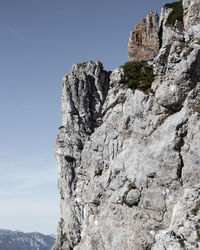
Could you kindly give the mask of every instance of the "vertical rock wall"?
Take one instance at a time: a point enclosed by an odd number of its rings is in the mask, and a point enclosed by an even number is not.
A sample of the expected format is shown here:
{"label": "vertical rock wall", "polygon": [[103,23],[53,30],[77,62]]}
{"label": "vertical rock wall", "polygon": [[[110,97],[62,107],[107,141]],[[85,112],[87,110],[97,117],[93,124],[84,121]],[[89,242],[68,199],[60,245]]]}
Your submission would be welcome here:
{"label": "vertical rock wall", "polygon": [[190,27],[195,26],[200,24],[200,4],[199,0],[183,0],[184,18],[184,26],[186,30]]}
{"label": "vertical rock wall", "polygon": [[128,54],[129,58],[131,61],[140,60],[148,60],[152,59],[158,54],[159,48],[159,18],[157,14],[152,12],[151,12],[147,15],[146,19],[142,19],[141,23],[137,25],[133,31],[131,32],[128,44]]}
{"label": "vertical rock wall", "polygon": [[[198,26],[198,17],[193,16],[194,20],[189,22],[186,29],[177,31],[177,27],[166,26],[166,20],[170,11],[164,8],[161,17],[163,27],[162,46],[153,62],[155,79],[152,85],[153,93],[146,94],[139,90],[133,91],[123,86],[120,81],[122,72],[121,68],[115,70],[111,73],[104,70],[102,64],[90,62],[74,65],[72,69],[64,79],[62,101],[63,125],[59,130],[56,145],[56,155],[59,171],[59,178],[58,185],[61,197],[61,215],[54,250],[108,250],[120,249],[135,250],[171,250],[200,249],[200,146],[200,39],[193,33]],[[194,0],[188,1],[183,1],[185,15],[192,16],[190,7]],[[187,19],[184,15],[184,26]]]}

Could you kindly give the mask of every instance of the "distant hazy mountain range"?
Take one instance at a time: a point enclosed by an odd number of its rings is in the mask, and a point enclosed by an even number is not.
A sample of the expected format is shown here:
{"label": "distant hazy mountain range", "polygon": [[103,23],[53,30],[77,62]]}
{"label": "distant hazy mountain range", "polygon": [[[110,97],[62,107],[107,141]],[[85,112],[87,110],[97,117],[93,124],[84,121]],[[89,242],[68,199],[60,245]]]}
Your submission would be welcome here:
{"label": "distant hazy mountain range", "polygon": [[52,235],[44,235],[40,233],[36,232],[30,233],[25,233],[18,231],[12,231],[8,230],[0,229],[0,250],[50,250],[52,247],[54,243],[55,237]]}

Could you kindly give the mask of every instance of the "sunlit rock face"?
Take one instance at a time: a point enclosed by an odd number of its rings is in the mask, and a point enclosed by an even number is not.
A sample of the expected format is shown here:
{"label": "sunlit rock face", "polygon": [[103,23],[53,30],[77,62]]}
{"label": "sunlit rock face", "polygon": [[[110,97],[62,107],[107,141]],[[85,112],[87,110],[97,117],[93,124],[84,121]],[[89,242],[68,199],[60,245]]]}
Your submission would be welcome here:
{"label": "sunlit rock face", "polygon": [[[178,27],[165,27],[166,21],[170,11],[163,9],[161,17],[163,28],[162,37],[162,45],[153,61],[155,79],[152,85],[153,91],[148,94],[138,90],[133,91],[121,84],[121,68],[107,73],[100,62],[90,62],[74,65],[63,81],[62,107],[63,119],[63,125],[59,129],[56,144],[56,155],[59,171],[58,185],[61,197],[61,217],[54,249],[72,250],[117,249],[140,250],[148,249],[159,250],[200,249],[200,183],[200,87],[200,40],[197,35],[192,37],[189,32],[196,26],[196,22],[189,22],[187,29],[178,30]],[[194,1],[183,1],[184,13],[188,13],[191,5]]]}
{"label": "sunlit rock face", "polygon": [[129,58],[131,61],[142,60],[148,60],[152,59],[158,54],[159,48],[159,18],[157,14],[152,12],[151,12],[147,15],[146,19],[142,19],[140,24],[136,25],[135,29],[131,32],[128,44],[128,54]]}
{"label": "sunlit rock face", "polygon": [[199,25],[200,23],[200,14],[199,16],[200,10],[200,1],[198,0],[183,0],[184,18],[184,25],[185,29],[187,29],[193,26]]}

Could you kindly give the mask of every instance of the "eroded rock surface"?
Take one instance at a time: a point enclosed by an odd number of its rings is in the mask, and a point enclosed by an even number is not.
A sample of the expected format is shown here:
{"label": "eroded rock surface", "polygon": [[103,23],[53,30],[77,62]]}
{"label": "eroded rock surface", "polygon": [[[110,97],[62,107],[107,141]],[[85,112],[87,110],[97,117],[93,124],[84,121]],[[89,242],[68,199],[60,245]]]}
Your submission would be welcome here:
{"label": "eroded rock surface", "polygon": [[142,19],[140,24],[138,24],[132,32],[131,32],[128,44],[128,54],[129,58],[131,61],[142,60],[148,60],[152,59],[158,54],[159,48],[159,18],[157,14],[152,12],[151,12],[147,15],[146,19]]}
{"label": "eroded rock surface", "polygon": [[[200,147],[200,41],[197,37],[189,39],[188,31],[193,25],[182,31],[176,36],[174,27],[163,27],[163,44],[153,63],[155,79],[152,85],[153,93],[146,94],[139,90],[133,91],[120,84],[122,68],[107,73],[100,62],[96,63],[91,62],[75,65],[63,81],[62,109],[63,115],[63,125],[59,130],[56,145],[56,154],[59,170],[59,180],[58,184],[61,196],[61,219],[59,223],[57,237],[54,249],[72,250],[115,249],[142,250],[146,249],[159,250],[200,249]],[[167,18],[166,10],[163,10],[162,19],[164,26]],[[168,36],[164,33],[168,28]],[[184,13],[188,13],[185,6]]]}
{"label": "eroded rock surface", "polygon": [[193,26],[199,25],[200,23],[200,14],[199,16],[200,10],[200,4],[199,0],[183,0],[184,18],[184,25],[185,29],[187,29]]}

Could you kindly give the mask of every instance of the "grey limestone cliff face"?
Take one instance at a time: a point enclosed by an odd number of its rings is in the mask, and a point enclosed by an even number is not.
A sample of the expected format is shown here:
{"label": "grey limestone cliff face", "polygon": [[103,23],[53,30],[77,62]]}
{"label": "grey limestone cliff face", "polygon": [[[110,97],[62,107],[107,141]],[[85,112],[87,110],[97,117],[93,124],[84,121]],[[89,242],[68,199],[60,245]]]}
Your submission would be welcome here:
{"label": "grey limestone cliff face", "polygon": [[[106,73],[101,63],[89,62],[75,65],[63,81],[62,107],[63,119],[63,126],[59,128],[56,144],[56,155],[59,171],[58,185],[61,197],[61,217],[58,227],[57,238],[53,249],[73,250],[112,250],[116,249],[139,250],[165,250],[200,249],[200,146],[200,40],[195,31],[199,29],[199,16],[191,14],[193,3],[200,11],[200,4],[198,0],[183,0],[184,13],[184,29],[176,31],[176,27],[163,27],[162,46],[153,64],[155,79],[152,85],[153,93],[146,94],[141,91],[128,89],[120,83],[122,68]],[[162,25],[165,25],[168,10],[163,8],[161,17]]]}

